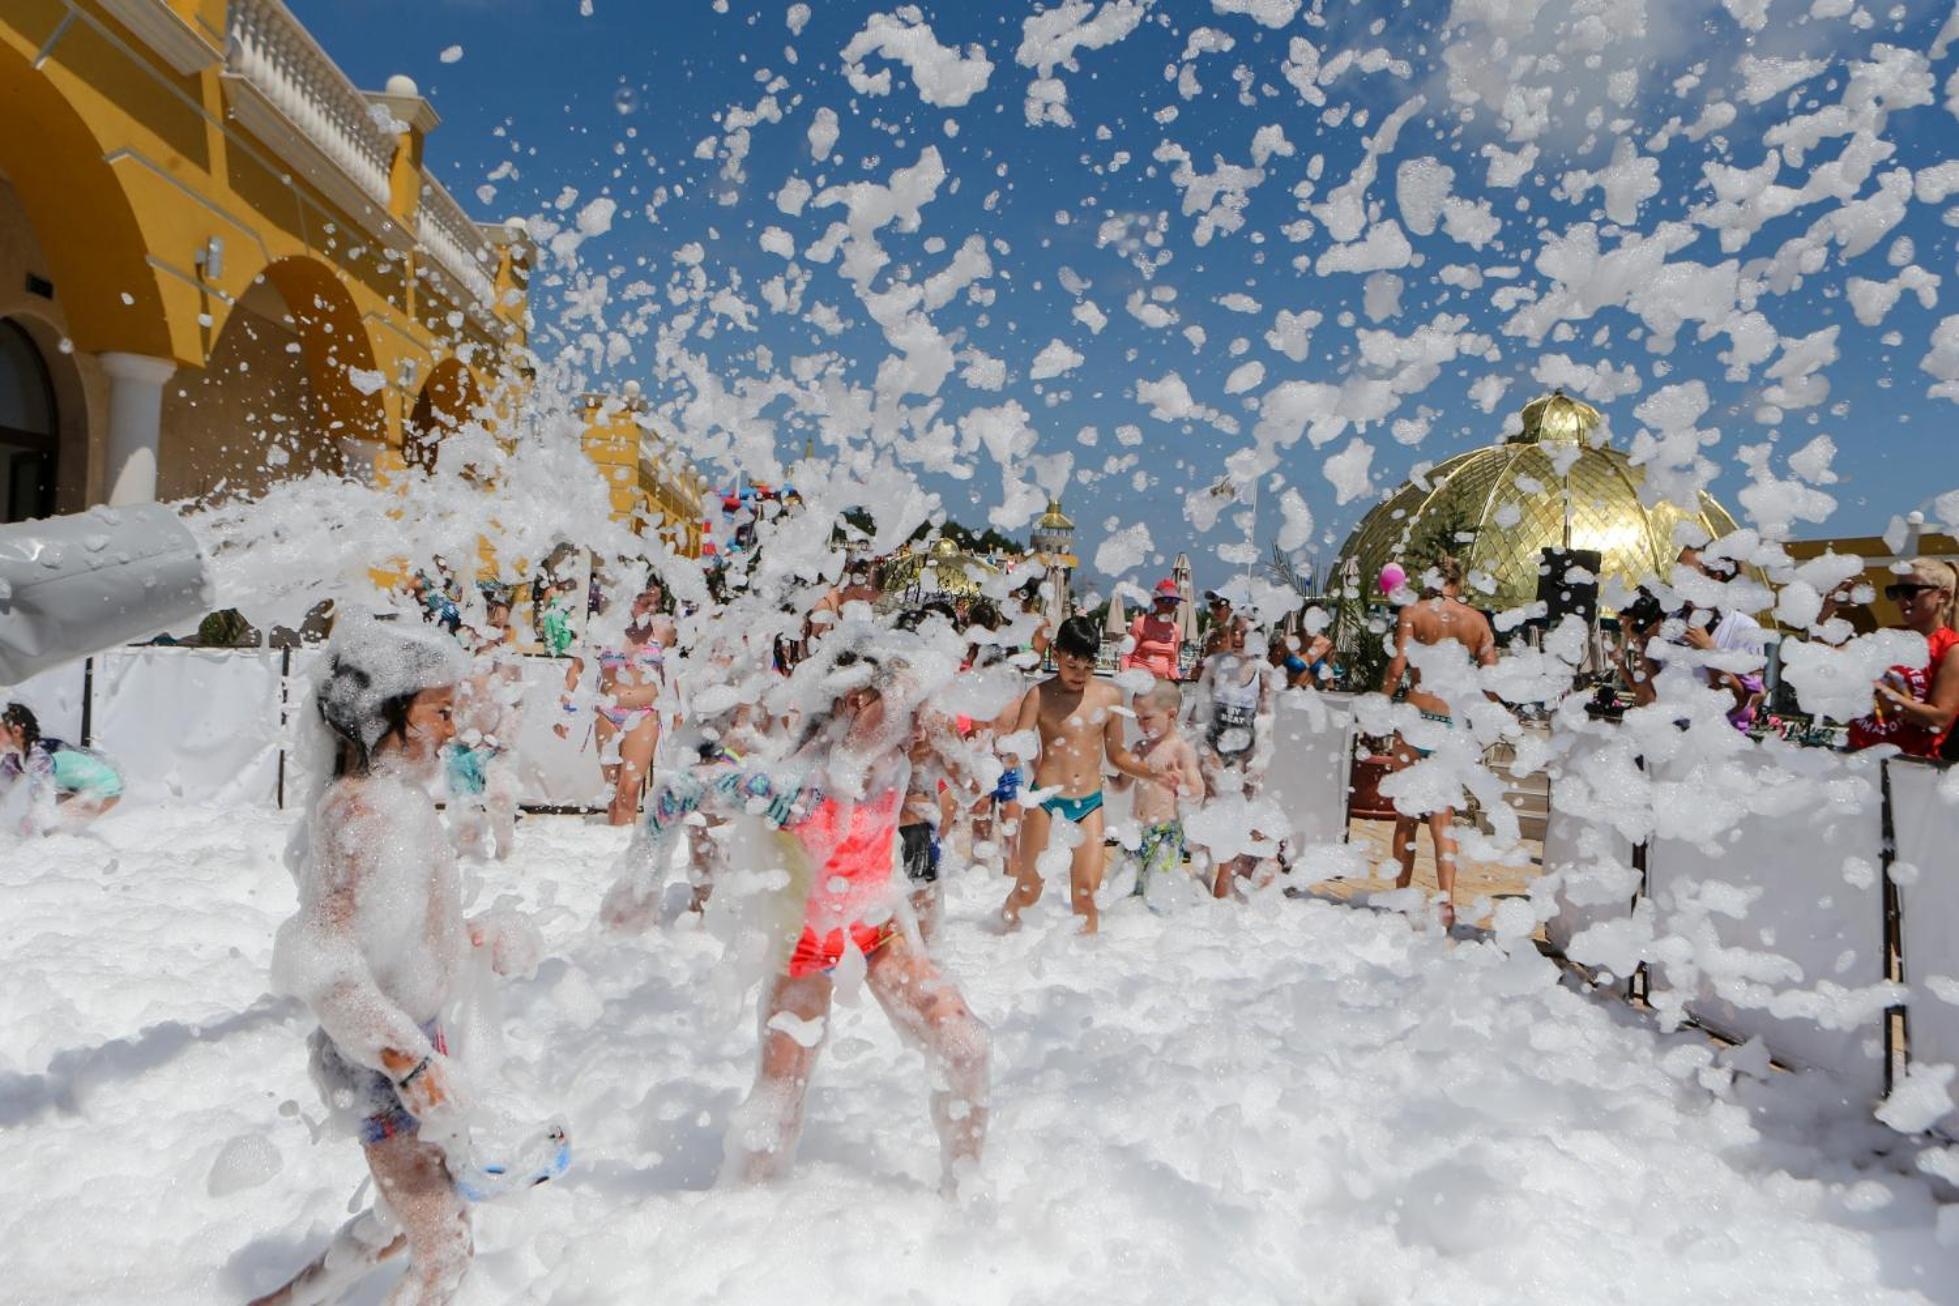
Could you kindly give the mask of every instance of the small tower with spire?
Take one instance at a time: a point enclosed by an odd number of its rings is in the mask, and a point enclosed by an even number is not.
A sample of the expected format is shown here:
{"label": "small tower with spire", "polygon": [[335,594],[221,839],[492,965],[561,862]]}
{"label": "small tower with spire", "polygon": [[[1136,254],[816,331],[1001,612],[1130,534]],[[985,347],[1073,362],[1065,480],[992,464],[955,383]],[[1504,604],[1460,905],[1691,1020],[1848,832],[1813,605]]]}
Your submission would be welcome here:
{"label": "small tower with spire", "polygon": [[1075,523],[1063,513],[1058,499],[1051,499],[1047,509],[1035,523],[1030,540],[1032,555],[1047,569],[1043,589],[1048,620],[1057,624],[1072,613],[1071,579],[1073,570],[1080,564],[1075,554]]}

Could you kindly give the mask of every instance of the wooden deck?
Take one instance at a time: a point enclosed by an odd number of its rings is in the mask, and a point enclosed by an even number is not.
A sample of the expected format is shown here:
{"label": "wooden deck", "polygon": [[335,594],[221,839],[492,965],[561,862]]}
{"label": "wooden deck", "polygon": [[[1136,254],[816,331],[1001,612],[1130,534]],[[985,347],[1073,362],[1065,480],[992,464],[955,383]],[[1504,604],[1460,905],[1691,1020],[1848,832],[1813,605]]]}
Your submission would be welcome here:
{"label": "wooden deck", "polygon": [[[1529,884],[1541,873],[1542,844],[1540,840],[1523,839],[1518,850],[1530,860],[1521,866],[1476,861],[1465,856],[1459,859],[1456,896],[1463,924],[1486,924],[1484,914],[1469,910],[1477,900],[1527,892]],[[1391,853],[1393,822],[1356,819],[1349,824],[1349,844],[1364,856],[1372,872],[1364,878],[1351,876],[1322,882],[1311,890],[1319,895],[1346,900],[1392,889],[1397,871]],[[1414,884],[1433,894],[1437,891],[1433,850],[1426,826],[1418,833]]]}

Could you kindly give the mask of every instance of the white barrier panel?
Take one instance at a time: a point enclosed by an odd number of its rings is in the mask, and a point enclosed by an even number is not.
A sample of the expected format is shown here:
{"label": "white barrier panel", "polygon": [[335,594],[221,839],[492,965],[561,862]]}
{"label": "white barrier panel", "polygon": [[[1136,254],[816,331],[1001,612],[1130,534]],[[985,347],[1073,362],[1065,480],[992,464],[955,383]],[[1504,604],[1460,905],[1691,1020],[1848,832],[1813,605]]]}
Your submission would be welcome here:
{"label": "white barrier panel", "polygon": [[39,673],[11,687],[0,690],[0,703],[21,702],[34,712],[44,736],[78,744],[82,742],[86,676],[84,659],[76,660]]}
{"label": "white barrier panel", "polygon": [[[1613,818],[1625,819],[1644,804],[1623,801],[1641,782],[1630,737],[1613,725],[1594,723],[1584,733],[1570,736],[1566,751],[1551,772],[1549,810],[1543,846],[1543,865],[1547,876],[1554,876],[1557,914],[1544,924],[1548,943],[1568,956],[1572,938],[1593,927],[1630,918],[1640,878],[1632,865],[1635,841]],[[1630,956],[1611,957],[1601,954],[1571,958],[1589,966],[1608,966],[1617,976],[1628,974],[1634,964]]]}
{"label": "white barrier panel", "polygon": [[91,743],[119,766],[131,797],[154,800],[168,796],[194,801],[243,802],[273,807],[277,800],[280,746],[281,654],[268,650],[207,650],[161,646],[112,651],[94,659]]}
{"label": "white barrier panel", "polygon": [[[560,706],[567,661],[547,658],[527,658],[524,662],[524,688],[522,720],[516,750],[519,802],[533,806],[602,807],[609,797],[601,775],[593,712],[588,708],[574,716],[563,712]],[[567,737],[560,738],[553,728],[564,723]],[[584,672],[588,687],[594,672],[588,664]],[[668,764],[663,741],[660,765]]]}
{"label": "white barrier panel", "polygon": [[1653,967],[1654,989],[1691,985],[1686,1010],[1707,1026],[1734,1039],[1760,1036],[1778,1060],[1834,1072],[1853,1094],[1873,1101],[1883,1092],[1883,1024],[1878,1010],[1848,1028],[1834,1028],[1800,1013],[1808,1009],[1845,1007],[1849,990],[1867,990],[1885,980],[1884,929],[1880,870],[1881,802],[1876,761],[1771,742],[1714,763],[1662,766],[1654,802],[1664,832],[1674,811],[1695,820],[1727,807],[1737,819],[1705,840],[1660,837],[1650,844],[1648,874],[1663,958],[1673,949],[1687,965]]}
{"label": "white barrier panel", "polygon": [[1293,688],[1278,695],[1274,718],[1274,745],[1264,790],[1290,819],[1293,830],[1288,841],[1296,858],[1302,850],[1318,845],[1340,844],[1346,841],[1348,790],[1355,747],[1355,721],[1351,694]]}
{"label": "white barrier panel", "polygon": [[282,807],[306,815],[312,803],[331,779],[337,749],[332,736],[319,715],[315,699],[319,681],[328,664],[327,655],[319,645],[294,649],[290,654],[286,684],[285,754],[280,789]]}
{"label": "white barrier panel", "polygon": [[[1952,873],[1954,849],[1959,848],[1959,771],[1942,771],[1934,766],[1893,760],[1888,764],[1896,854],[1894,867],[1900,904],[1904,975],[1910,987],[1908,1047],[1914,1064],[1959,1064],[1959,877]],[[1959,1131],[1959,1109],[1945,1116],[1938,1126],[1949,1134]]]}

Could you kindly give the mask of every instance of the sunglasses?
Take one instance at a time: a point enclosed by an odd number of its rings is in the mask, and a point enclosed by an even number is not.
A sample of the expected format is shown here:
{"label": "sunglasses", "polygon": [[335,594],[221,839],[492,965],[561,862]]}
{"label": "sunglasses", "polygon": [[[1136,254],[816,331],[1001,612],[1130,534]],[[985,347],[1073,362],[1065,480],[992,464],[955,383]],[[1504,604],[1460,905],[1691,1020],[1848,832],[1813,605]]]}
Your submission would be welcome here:
{"label": "sunglasses", "polygon": [[1895,603],[1907,600],[1922,592],[1936,591],[1939,587],[1917,583],[1897,583],[1887,585],[1883,592],[1886,599]]}

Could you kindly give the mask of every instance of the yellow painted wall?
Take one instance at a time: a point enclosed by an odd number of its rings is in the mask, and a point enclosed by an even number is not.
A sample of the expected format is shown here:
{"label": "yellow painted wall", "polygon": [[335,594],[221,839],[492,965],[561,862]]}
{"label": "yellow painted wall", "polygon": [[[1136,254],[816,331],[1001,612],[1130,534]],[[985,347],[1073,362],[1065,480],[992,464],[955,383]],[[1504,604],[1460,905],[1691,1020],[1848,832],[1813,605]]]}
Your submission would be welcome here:
{"label": "yellow painted wall", "polygon": [[[446,279],[415,276],[422,254],[391,254],[355,215],[340,208],[231,114],[236,88],[221,74],[227,0],[172,0],[172,6],[214,45],[212,68],[183,76],[94,0],[68,5],[58,0],[6,0],[0,9],[0,171],[13,195],[0,197],[0,268],[31,258],[55,284],[57,315],[78,356],[116,350],[175,360],[181,367],[172,389],[199,389],[239,302],[262,279],[274,280],[290,300],[295,286],[325,286],[323,323],[300,329],[310,392],[324,423],[343,434],[401,445],[403,421],[437,362],[466,342],[479,347],[478,377],[494,373],[495,352],[520,336],[522,268],[494,269],[515,302],[496,305],[509,330],[448,323],[458,306],[439,292]],[[410,155],[396,162],[398,217],[406,218],[420,187],[415,165],[423,143],[404,139]],[[371,399],[344,384],[348,366],[381,372],[387,387]],[[222,271],[208,277],[197,260],[212,236],[223,241]],[[75,499],[100,497],[99,448]],[[10,212],[30,228],[31,244],[8,234]],[[10,277],[0,295],[0,313],[5,311],[21,279]],[[196,472],[181,472],[175,482],[196,481]]]}

